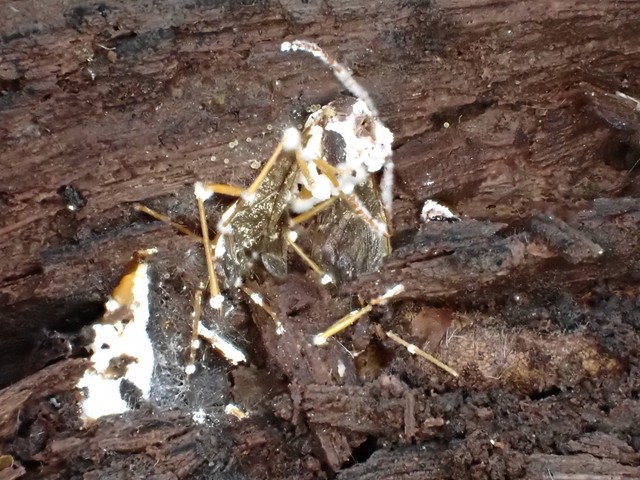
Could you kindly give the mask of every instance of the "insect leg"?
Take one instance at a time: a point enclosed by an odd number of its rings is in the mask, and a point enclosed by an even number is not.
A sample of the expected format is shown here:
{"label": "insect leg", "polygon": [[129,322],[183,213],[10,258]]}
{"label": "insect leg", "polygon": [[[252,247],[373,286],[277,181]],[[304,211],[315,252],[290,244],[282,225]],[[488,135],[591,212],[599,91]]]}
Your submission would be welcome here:
{"label": "insect leg", "polygon": [[284,327],[278,318],[276,314],[272,308],[265,302],[263,296],[259,293],[245,286],[240,287],[244,293],[248,295],[252,302],[261,308],[271,317],[274,322],[276,326],[276,333],[281,336],[284,332]]}
{"label": "insect leg", "polygon": [[198,336],[204,338],[210,345],[224,356],[228,361],[234,365],[247,361],[245,354],[231,343],[212,330],[204,326],[201,321],[201,312],[202,290],[198,289],[194,295],[192,330],[189,359],[185,368],[185,372],[189,375],[195,373],[196,368],[195,363],[197,350],[200,346],[200,342]]}
{"label": "insect leg", "polygon": [[382,222],[374,218],[366,207],[355,193],[350,194],[348,195],[340,191],[340,196],[351,209],[351,210],[374,230],[378,231],[382,235],[386,237],[390,237],[386,222]]}
{"label": "insect leg", "polygon": [[338,333],[353,324],[359,319],[373,309],[373,306],[385,304],[389,299],[403,292],[405,287],[401,284],[398,284],[386,292],[382,295],[371,300],[368,304],[361,308],[351,312],[340,319],[323,332],[314,337],[313,342],[316,346],[324,345],[330,337]]}
{"label": "insect leg", "polygon": [[306,221],[313,217],[317,214],[324,210],[334,203],[339,197],[333,196],[328,199],[318,204],[311,209],[292,218],[290,222],[292,226],[297,225]]}
{"label": "insect leg", "polygon": [[297,233],[293,231],[289,231],[286,235],[287,242],[294,250],[299,257],[316,273],[320,276],[320,282],[324,285],[335,282],[331,275],[326,272],[309,257],[296,242],[297,237]]}
{"label": "insect leg", "polygon": [[201,241],[202,237],[196,233],[184,226],[170,219],[170,217],[151,209],[141,204],[134,204],[134,208],[139,211],[148,215],[155,219],[160,221],[170,226],[176,230],[184,234],[197,240],[197,241]]}
{"label": "insect leg", "polygon": [[213,193],[205,189],[203,183],[197,182],[194,187],[194,192],[196,197],[198,209],[201,228],[202,240],[205,252],[206,263],[209,279],[209,292],[210,296],[209,301],[211,307],[217,309],[221,309],[223,304],[223,297],[220,291],[218,279],[215,271],[208,225],[206,214],[204,207],[204,201],[211,197]]}
{"label": "insect leg", "polygon": [[401,345],[405,347],[411,354],[415,354],[421,357],[455,377],[459,377],[458,372],[423,350],[412,344],[404,340],[400,337],[391,331],[387,331],[386,334],[388,338]]}

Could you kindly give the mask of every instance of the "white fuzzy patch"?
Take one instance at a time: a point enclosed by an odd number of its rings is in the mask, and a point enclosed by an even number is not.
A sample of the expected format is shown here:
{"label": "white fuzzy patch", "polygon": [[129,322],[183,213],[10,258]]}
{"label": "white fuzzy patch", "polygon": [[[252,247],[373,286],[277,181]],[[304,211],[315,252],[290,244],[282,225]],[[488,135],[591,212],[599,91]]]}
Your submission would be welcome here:
{"label": "white fuzzy patch", "polygon": [[322,276],[321,280],[321,284],[324,285],[330,284],[333,283],[333,279],[331,275],[327,273],[326,273]]}
{"label": "white fuzzy patch", "polygon": [[195,364],[189,364],[191,365],[187,365],[185,369],[185,373],[188,375],[191,375],[195,373],[196,369],[196,368]]}
{"label": "white fuzzy patch", "polygon": [[295,128],[288,128],[283,134],[282,143],[284,151],[294,151],[300,147],[301,141],[301,136],[299,131]]}
{"label": "white fuzzy patch", "polygon": [[[98,323],[93,326],[95,338],[91,348],[93,354],[91,358],[92,364],[78,383],[77,387],[85,390],[87,394],[82,404],[82,415],[85,420],[94,420],[106,415],[123,413],[130,408],[120,396],[120,386],[123,378],[135,385],[141,392],[144,399],[148,400],[155,360],[153,348],[147,329],[150,314],[148,301],[149,289],[148,266],[144,263],[139,263],[135,270],[132,287],[133,302],[131,306],[132,320],[125,324],[119,322],[115,324]],[[109,368],[111,360],[116,359],[122,356],[132,357],[136,360],[127,365],[122,378],[113,378]]]}
{"label": "white fuzzy patch", "polygon": [[263,298],[262,297],[259,293],[255,292],[252,292],[250,296],[251,300],[257,305],[259,306],[263,306],[264,304]]}
{"label": "white fuzzy patch", "polygon": [[207,417],[205,411],[201,408],[192,413],[192,419],[195,423],[202,424],[204,423]]}
{"label": "white fuzzy patch", "polygon": [[229,403],[225,408],[225,413],[229,415],[232,415],[238,419],[241,420],[248,418],[249,415],[245,412],[241,410],[238,406],[232,403]]}
{"label": "white fuzzy patch", "polygon": [[211,308],[216,309],[218,310],[222,308],[224,301],[224,297],[221,293],[209,299],[209,303],[211,307]]}
{"label": "white fuzzy patch", "polygon": [[212,197],[214,193],[210,191],[206,189],[206,188],[202,182],[196,182],[194,185],[194,193],[197,199],[204,201],[205,201]]}
{"label": "white fuzzy patch", "polygon": [[247,361],[246,356],[241,350],[236,347],[230,342],[222,337],[212,330],[209,329],[200,322],[198,329],[198,333],[211,344],[211,346],[220,352],[228,361],[234,365],[236,365]]}
{"label": "white fuzzy patch", "polygon": [[251,193],[251,194],[246,191],[242,191],[241,196],[242,200],[248,205],[252,205],[255,200],[256,195],[254,194],[256,193]]}
{"label": "white fuzzy patch", "polygon": [[214,256],[216,259],[220,259],[224,256],[226,252],[226,248],[225,244],[224,237],[220,237],[217,242],[215,246],[214,252]]}
{"label": "white fuzzy patch", "polygon": [[313,345],[317,346],[321,346],[326,344],[327,343],[327,339],[324,336],[320,335],[315,335],[312,341]]}
{"label": "white fuzzy patch", "polygon": [[405,288],[403,284],[398,284],[388,290],[383,294],[381,298],[386,299],[392,298],[393,297],[405,291]]}
{"label": "white fuzzy patch", "polygon": [[453,213],[452,213],[450,209],[432,200],[427,200],[424,204],[421,213],[421,220],[424,222],[435,221],[444,219],[447,220],[460,220],[460,218]]}

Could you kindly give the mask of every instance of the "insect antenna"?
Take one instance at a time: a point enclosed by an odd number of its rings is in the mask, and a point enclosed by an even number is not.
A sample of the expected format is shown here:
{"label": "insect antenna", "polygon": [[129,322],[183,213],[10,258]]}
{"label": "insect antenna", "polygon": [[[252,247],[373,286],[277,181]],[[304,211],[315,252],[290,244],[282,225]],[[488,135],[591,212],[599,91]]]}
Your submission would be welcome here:
{"label": "insect antenna", "polygon": [[320,60],[331,68],[335,76],[348,91],[357,98],[363,100],[374,116],[378,115],[376,107],[367,90],[355,80],[352,73],[349,69],[338,62],[315,43],[303,40],[295,40],[291,42],[283,42],[281,45],[281,51],[286,52],[292,52],[301,51],[309,53]]}

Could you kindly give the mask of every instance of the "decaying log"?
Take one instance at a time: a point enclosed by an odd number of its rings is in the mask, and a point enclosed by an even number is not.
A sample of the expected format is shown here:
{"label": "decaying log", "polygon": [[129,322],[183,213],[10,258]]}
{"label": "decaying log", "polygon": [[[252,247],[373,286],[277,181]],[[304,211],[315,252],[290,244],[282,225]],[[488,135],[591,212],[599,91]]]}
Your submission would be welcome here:
{"label": "decaying log", "polygon": [[[640,252],[640,112],[638,4],[634,2],[496,2],[396,0],[389,2],[279,0],[130,2],[17,1],[3,6],[0,30],[0,389],[0,453],[15,463],[0,470],[0,478],[122,478],[130,475],[160,478],[632,478],[640,476],[640,366],[638,359]],[[271,320],[234,294],[236,309],[220,324],[249,355],[249,365],[232,367],[210,350],[203,351],[197,374],[184,380],[193,293],[206,274],[200,245],[133,210],[135,201],[154,207],[195,230],[198,226],[191,184],[201,179],[247,185],[271,152],[285,126],[302,124],[312,106],[333,100],[343,90],[323,65],[303,55],[283,55],[278,44],[296,38],[313,39],[350,67],[371,93],[384,121],[395,134],[394,251],[381,269],[334,290],[323,290],[310,274],[294,265],[288,278],[257,281],[282,319],[286,333],[277,337]],[[152,336],[158,343],[156,376],[150,402],[126,414],[83,426],[78,417],[77,379],[87,364],[85,326],[100,318],[102,305],[134,250],[158,247],[152,266]],[[395,283],[403,283],[406,291],[319,350],[307,341],[336,318]],[[461,372],[457,380],[397,346],[383,334],[390,329],[404,336]],[[462,219],[458,222],[420,222],[420,209],[427,198],[443,202]],[[232,401],[250,414],[241,421],[223,412]],[[222,207],[214,201],[207,207],[214,220]]]}

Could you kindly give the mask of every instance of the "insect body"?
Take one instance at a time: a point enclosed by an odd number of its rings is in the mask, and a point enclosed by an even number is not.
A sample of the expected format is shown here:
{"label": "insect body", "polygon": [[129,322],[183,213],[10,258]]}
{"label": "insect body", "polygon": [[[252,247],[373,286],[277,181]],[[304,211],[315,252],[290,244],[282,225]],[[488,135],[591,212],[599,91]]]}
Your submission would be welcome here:
{"label": "insect body", "polygon": [[[310,53],[330,66],[335,75],[355,97],[343,97],[324,106],[309,117],[302,132],[292,128],[286,130],[276,149],[251,185],[246,189],[220,184],[196,183],[195,189],[209,276],[209,306],[219,311],[224,309],[225,299],[219,284],[218,273],[222,274],[226,289],[240,288],[275,321],[277,333],[283,333],[283,328],[277,315],[266,303],[261,294],[248,288],[245,281],[263,269],[275,276],[285,275],[287,266],[287,252],[290,247],[318,274],[323,284],[339,282],[379,268],[383,259],[389,252],[393,174],[391,151],[393,135],[379,119],[374,105],[365,89],[358,84],[347,69],[335,61],[316,45],[310,42],[296,41],[282,44],[282,51],[302,51]],[[383,304],[403,290],[402,285],[395,285],[364,307],[347,315],[312,340],[315,345],[322,345],[330,337],[358,320],[376,305]],[[198,335],[208,340],[235,364],[241,356],[218,335],[212,342],[212,332],[200,322],[199,293],[196,297],[193,343],[187,373],[195,371],[195,351]],[[235,195],[237,199],[222,215],[211,238],[203,204],[215,194]],[[311,241],[322,267],[306,254],[296,243],[300,228]],[[305,230],[297,226],[315,217],[313,225]],[[165,217],[143,208],[147,212],[164,221]],[[233,359],[224,352],[234,351]]]}

